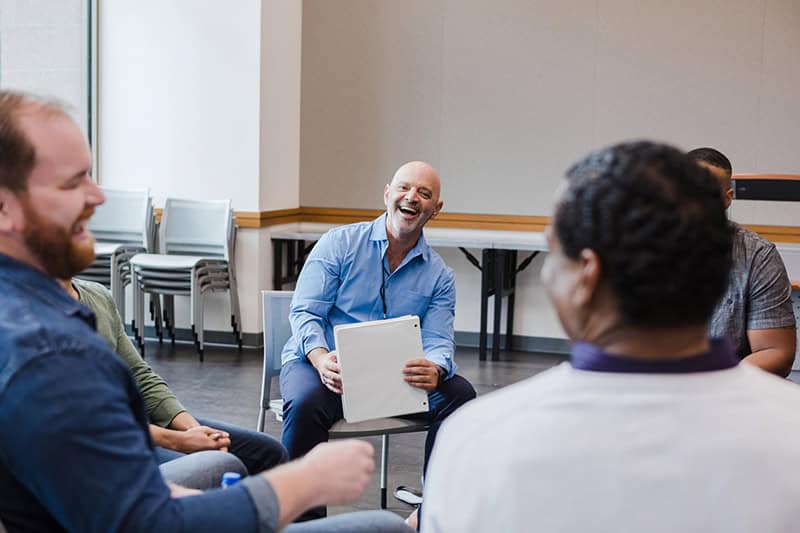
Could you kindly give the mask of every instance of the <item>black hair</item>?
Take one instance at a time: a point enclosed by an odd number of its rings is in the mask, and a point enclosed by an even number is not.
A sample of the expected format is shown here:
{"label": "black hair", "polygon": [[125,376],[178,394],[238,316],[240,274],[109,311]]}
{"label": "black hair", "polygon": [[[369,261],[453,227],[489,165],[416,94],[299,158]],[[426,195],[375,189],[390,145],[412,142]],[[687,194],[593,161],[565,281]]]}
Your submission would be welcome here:
{"label": "black hair", "polygon": [[729,181],[732,175],[732,165],[729,159],[721,152],[711,147],[704,147],[694,149],[688,152],[687,156],[694,161],[699,162],[703,162],[707,164],[721,169],[725,171],[727,180]]}
{"label": "black hair", "polygon": [[570,168],[567,173],[567,187],[556,208],[554,227],[566,257],[577,259],[583,249],[591,249],[599,256],[602,270],[602,283],[608,283],[616,297],[622,318],[629,326],[670,327],[707,323],[726,286],[731,265],[732,231],[726,218],[724,202],[715,178],[678,149],[667,145],[643,141],[615,145],[591,154]]}

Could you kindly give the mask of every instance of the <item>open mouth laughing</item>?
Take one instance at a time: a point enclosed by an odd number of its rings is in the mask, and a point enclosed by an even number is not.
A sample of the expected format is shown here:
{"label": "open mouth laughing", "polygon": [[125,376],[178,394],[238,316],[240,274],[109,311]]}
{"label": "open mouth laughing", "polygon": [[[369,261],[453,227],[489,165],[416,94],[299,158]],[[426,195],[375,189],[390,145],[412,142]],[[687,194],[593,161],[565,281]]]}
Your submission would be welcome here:
{"label": "open mouth laughing", "polygon": [[415,207],[407,205],[399,205],[398,210],[404,218],[409,219],[416,218],[419,214],[419,209]]}

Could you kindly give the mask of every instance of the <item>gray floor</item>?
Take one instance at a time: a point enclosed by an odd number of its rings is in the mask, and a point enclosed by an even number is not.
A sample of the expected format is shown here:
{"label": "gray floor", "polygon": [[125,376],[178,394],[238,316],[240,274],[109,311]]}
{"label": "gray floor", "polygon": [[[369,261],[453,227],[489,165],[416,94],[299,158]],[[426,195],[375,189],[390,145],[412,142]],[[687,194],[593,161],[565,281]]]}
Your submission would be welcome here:
{"label": "gray floor", "polygon": [[[147,361],[168,383],[180,400],[193,414],[221,420],[254,429],[258,415],[258,402],[260,391],[262,353],[258,350],[242,350],[206,347],[205,363],[200,363],[192,346],[184,344],[171,345],[148,342],[146,349]],[[476,349],[464,348],[458,350],[456,356],[460,374],[467,378],[481,395],[534,375],[564,360],[562,356],[512,352],[502,353],[499,362],[479,362]],[[391,497],[391,489],[399,484],[419,487],[424,445],[424,433],[393,436],[390,441],[389,462],[389,509],[405,517],[412,509]],[[379,479],[376,471],[370,486],[361,499],[350,506],[330,509],[331,515],[350,510],[375,509],[379,507]],[[280,439],[281,425],[272,417],[268,417],[266,431]],[[376,466],[379,459],[380,438],[367,439],[376,447]]]}

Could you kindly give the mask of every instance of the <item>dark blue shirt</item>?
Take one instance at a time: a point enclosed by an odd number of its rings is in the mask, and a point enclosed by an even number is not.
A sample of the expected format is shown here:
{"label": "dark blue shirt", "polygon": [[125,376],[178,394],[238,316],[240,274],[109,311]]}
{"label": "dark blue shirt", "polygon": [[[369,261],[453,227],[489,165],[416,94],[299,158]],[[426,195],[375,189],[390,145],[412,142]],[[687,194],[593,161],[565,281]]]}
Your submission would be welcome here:
{"label": "dark blue shirt", "polygon": [[189,498],[171,499],[154,457],[145,408],[134,381],[124,363],[112,354],[105,342],[94,330],[94,317],[91,311],[69,296],[52,278],[0,253],[0,458],[0,519],[9,531],[88,531],[251,531],[259,529],[259,520],[249,487],[241,484],[224,491],[218,490]]}

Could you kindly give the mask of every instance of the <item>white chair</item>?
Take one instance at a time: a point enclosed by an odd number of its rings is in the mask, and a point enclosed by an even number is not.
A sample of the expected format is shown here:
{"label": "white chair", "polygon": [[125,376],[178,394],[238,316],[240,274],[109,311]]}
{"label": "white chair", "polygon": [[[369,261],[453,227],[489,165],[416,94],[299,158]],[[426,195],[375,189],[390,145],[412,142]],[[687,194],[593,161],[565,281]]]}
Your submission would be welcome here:
{"label": "white chair", "polygon": [[135,254],[154,250],[154,221],[152,204],[148,189],[130,190],[102,188],[106,201],[96,209],[88,225],[96,240],[95,249],[96,258],[92,265],[76,277],[97,282],[110,289],[112,297],[123,320],[125,315],[125,286],[131,282],[129,260]]}
{"label": "white chair", "polygon": [[235,222],[229,201],[199,201],[168,198],[165,203],[158,235],[158,254],[137,254],[130,259],[134,292],[134,314],[137,326],[135,332],[140,348],[144,351],[144,334],[143,321],[145,293],[164,296],[164,315],[166,328],[171,330],[175,324],[173,299],[175,295],[188,295],[190,299],[190,323],[195,342],[202,362],[204,346],[204,297],[207,292],[228,291],[230,297],[231,323],[236,343],[241,347],[240,312],[235,270]]}
{"label": "white chair", "polygon": [[[257,430],[263,432],[265,423],[266,412],[271,412],[282,422],[283,404],[282,399],[270,399],[272,379],[280,375],[281,361],[280,355],[284,345],[291,335],[291,327],[289,321],[289,312],[293,291],[263,290],[262,294],[264,331],[264,359],[262,373],[262,386]],[[427,431],[428,425],[425,421],[398,417],[390,417],[354,423],[348,423],[343,419],[336,422],[329,432],[329,439],[364,437],[380,435],[382,437],[380,483],[380,504],[382,509],[386,509],[387,490],[389,435],[395,434]]]}

